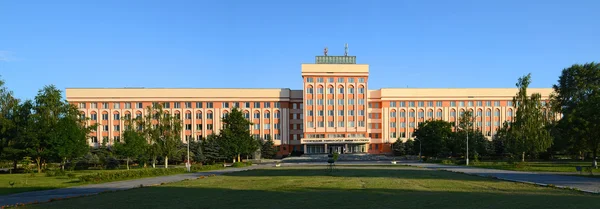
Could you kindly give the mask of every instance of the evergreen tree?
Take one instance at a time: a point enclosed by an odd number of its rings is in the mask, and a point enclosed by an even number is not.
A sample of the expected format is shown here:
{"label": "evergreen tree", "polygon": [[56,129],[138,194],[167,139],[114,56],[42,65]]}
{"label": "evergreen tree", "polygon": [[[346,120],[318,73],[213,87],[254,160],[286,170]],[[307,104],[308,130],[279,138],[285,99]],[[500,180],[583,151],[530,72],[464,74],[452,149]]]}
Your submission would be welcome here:
{"label": "evergreen tree", "polygon": [[244,118],[243,113],[236,108],[233,108],[231,112],[222,119],[224,125],[220,132],[219,138],[218,142],[220,147],[223,154],[229,158],[235,160],[237,158],[238,163],[241,160],[239,155],[245,154],[249,155],[253,153],[258,150],[259,146],[255,139],[251,136],[249,128],[251,124],[251,122]]}
{"label": "evergreen tree", "polygon": [[392,145],[393,148],[393,152],[394,156],[402,156],[406,155],[406,149],[405,145],[399,137]]}
{"label": "evergreen tree", "polygon": [[221,150],[218,136],[214,134],[211,134],[203,141],[201,145],[202,147],[202,152],[207,161],[213,164],[219,161],[226,159],[222,154]]}
{"label": "evergreen tree", "polygon": [[126,158],[126,166],[128,171],[130,169],[129,164],[131,160],[136,158],[141,155],[143,155],[147,148],[148,144],[142,133],[138,132],[134,129],[134,121],[130,118],[125,118],[125,126],[123,134],[123,143],[115,143],[114,148],[117,154],[122,157]]}
{"label": "evergreen tree", "polygon": [[274,141],[270,138],[272,137],[268,137],[264,140],[260,140],[261,144],[261,154],[263,158],[268,159],[273,159],[277,155],[277,151],[275,147]]}

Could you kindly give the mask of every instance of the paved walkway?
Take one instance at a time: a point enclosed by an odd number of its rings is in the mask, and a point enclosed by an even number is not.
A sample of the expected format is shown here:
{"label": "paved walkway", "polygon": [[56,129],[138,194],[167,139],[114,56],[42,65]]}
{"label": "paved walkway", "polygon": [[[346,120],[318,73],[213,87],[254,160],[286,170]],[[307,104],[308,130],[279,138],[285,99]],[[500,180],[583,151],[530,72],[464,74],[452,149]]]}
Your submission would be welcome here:
{"label": "paved walkway", "polygon": [[73,187],[57,189],[37,191],[20,193],[0,196],[0,206],[5,205],[13,205],[19,203],[46,202],[52,199],[96,194],[102,192],[123,190],[135,188],[141,185],[148,186],[160,185],[162,183],[169,183],[187,180],[196,179],[201,176],[207,176],[212,174],[219,175],[229,173],[255,169],[274,165],[252,165],[254,166],[239,168],[231,168],[220,170],[192,173],[147,178],[106,183],[85,185]]}
{"label": "paved walkway", "polygon": [[492,169],[473,167],[459,166],[434,164],[428,163],[404,162],[399,164],[422,167],[430,169],[447,170],[445,171],[457,172],[486,177],[495,177],[499,179],[510,181],[530,183],[541,185],[553,185],[557,187],[568,188],[574,188],[583,191],[593,193],[600,193],[600,178],[595,178],[574,176],[555,174],[504,170]]}

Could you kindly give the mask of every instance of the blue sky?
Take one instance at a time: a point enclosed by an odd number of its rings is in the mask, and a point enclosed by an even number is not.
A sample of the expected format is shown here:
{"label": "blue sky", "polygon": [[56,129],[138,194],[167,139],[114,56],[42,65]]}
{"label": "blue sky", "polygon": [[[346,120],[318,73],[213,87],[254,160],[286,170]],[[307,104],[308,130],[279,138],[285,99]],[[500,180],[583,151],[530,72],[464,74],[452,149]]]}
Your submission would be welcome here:
{"label": "blue sky", "polygon": [[555,83],[562,69],[576,63],[600,61],[600,1],[518,0],[490,1],[375,1],[311,1],[263,1],[257,0],[199,1],[111,1],[44,1],[6,0],[0,2],[0,75],[19,98],[33,98],[43,85],[53,84],[62,89],[69,87],[178,87],[301,88],[300,64],[314,62],[314,55],[321,55],[324,47],[329,47],[329,55],[343,55],[344,43],[349,43],[349,55],[356,55],[359,63],[370,64],[370,90],[385,87],[451,88],[472,87],[482,88],[513,87],[519,77],[531,71],[533,78],[532,87],[550,87]]}

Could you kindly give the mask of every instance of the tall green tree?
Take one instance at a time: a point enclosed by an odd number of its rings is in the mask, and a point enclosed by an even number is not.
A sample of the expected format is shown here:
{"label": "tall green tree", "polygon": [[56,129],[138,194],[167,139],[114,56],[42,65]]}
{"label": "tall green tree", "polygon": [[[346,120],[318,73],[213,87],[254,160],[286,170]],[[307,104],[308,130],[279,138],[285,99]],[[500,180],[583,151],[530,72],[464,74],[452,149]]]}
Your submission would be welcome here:
{"label": "tall green tree", "polygon": [[224,152],[221,149],[219,141],[220,140],[218,136],[214,134],[210,134],[212,135],[207,136],[205,140],[201,143],[202,148],[202,152],[204,155],[206,159],[206,161],[212,164],[228,158],[223,155]]}
{"label": "tall green tree", "polygon": [[4,81],[0,79],[0,156],[4,159],[11,160],[13,163],[13,168],[16,169],[18,162],[22,159],[24,152],[23,148],[24,138],[20,136],[24,124],[21,122],[28,117],[22,118],[21,114],[25,104],[19,104],[19,100],[14,97],[12,91],[8,90],[4,85]]}
{"label": "tall green tree", "polygon": [[126,166],[128,171],[130,169],[129,162],[133,159],[135,159],[144,153],[147,149],[148,143],[146,139],[144,138],[143,133],[136,131],[133,120],[129,118],[125,118],[126,122],[125,123],[125,129],[123,133],[123,143],[115,143],[114,148],[117,154],[125,158],[126,160]]}
{"label": "tall green tree", "polygon": [[145,137],[151,144],[147,151],[152,155],[153,167],[155,167],[157,157],[160,155],[164,158],[165,168],[168,168],[168,162],[169,158],[176,157],[179,151],[179,147],[181,144],[181,137],[182,123],[181,119],[164,111],[162,105],[157,103],[151,107],[147,107],[147,115],[139,123],[144,127],[143,132]]}
{"label": "tall green tree", "polygon": [[600,133],[599,129],[600,119],[600,114],[597,114],[600,102],[600,63],[591,62],[582,65],[576,64],[568,68],[563,69],[557,84],[552,86],[556,94],[552,97],[553,110],[563,115],[558,126],[561,133],[566,133],[561,137],[573,145],[571,148],[581,152],[592,152],[592,156],[594,160],[593,165],[597,167],[597,155],[600,148]]}
{"label": "tall green tree", "polygon": [[475,127],[475,122],[476,118],[471,110],[465,112],[459,117],[458,126],[459,127],[450,143],[447,143],[447,147],[450,148],[453,154],[460,153],[464,153],[466,157],[466,139],[468,134],[469,153],[469,157],[476,155],[485,155],[489,154],[491,146],[489,141],[486,139],[481,130]]}
{"label": "tall green tree", "polygon": [[453,136],[452,127],[452,123],[440,120],[435,120],[433,121],[428,121],[420,123],[418,128],[413,135],[417,138],[416,139],[421,141],[422,154],[426,156],[437,156],[441,154],[444,150],[444,146],[446,141]]}
{"label": "tall green tree", "polygon": [[88,136],[91,131],[96,129],[97,125],[89,126],[85,125],[87,119],[80,115],[76,106],[64,102],[64,111],[54,129],[57,133],[56,137],[51,140],[52,154],[61,164],[61,168],[63,171],[67,162],[85,155],[90,150],[87,141]]}
{"label": "tall green tree", "polygon": [[511,136],[506,144],[509,151],[515,155],[521,155],[521,160],[524,161],[526,153],[535,154],[546,151],[552,144],[552,140],[549,131],[546,127],[547,121],[543,111],[542,112],[543,107],[541,101],[541,96],[538,92],[530,95],[527,93],[527,89],[531,81],[531,74],[529,74],[520,78],[519,79],[516,85],[519,90],[517,94],[513,99],[513,106],[517,109],[514,120],[510,125]]}
{"label": "tall green tree", "polygon": [[40,90],[35,98],[35,104],[33,108],[35,113],[34,118],[34,124],[36,136],[29,142],[27,147],[28,155],[34,159],[36,163],[38,173],[41,173],[43,163],[52,158],[54,153],[52,148],[53,142],[59,139],[61,134],[58,130],[60,118],[64,117],[66,110],[62,98],[62,92],[53,85],[49,85],[44,87]]}
{"label": "tall green tree", "polygon": [[220,132],[219,139],[219,145],[222,150],[224,155],[235,161],[236,158],[239,163],[240,159],[240,155],[245,154],[249,155],[255,152],[259,147],[259,145],[253,137],[251,136],[249,128],[252,123],[245,118],[244,119],[243,113],[238,109],[234,108],[231,112],[222,119],[224,125]]}

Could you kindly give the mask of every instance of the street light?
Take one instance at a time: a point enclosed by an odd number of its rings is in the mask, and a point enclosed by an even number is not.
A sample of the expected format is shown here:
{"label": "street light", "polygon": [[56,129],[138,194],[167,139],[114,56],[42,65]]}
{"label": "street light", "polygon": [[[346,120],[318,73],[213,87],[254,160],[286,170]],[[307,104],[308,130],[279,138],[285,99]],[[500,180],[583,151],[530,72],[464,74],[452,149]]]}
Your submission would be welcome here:
{"label": "street light", "polygon": [[419,142],[419,161],[423,160],[422,159],[421,156],[422,158],[421,153],[421,140],[420,140],[416,138],[414,138],[415,140]]}
{"label": "street light", "polygon": [[[468,167],[469,163],[469,146],[467,145],[469,145],[468,141],[469,143],[469,125],[471,124],[467,123],[466,134],[466,164]],[[459,127],[456,128],[460,129],[465,130]]]}
{"label": "street light", "polygon": [[186,164],[187,172],[190,172],[191,167],[190,160],[190,152],[189,154],[190,143],[191,137],[188,137],[190,138],[186,137],[187,138],[188,138],[187,141],[187,160]]}

